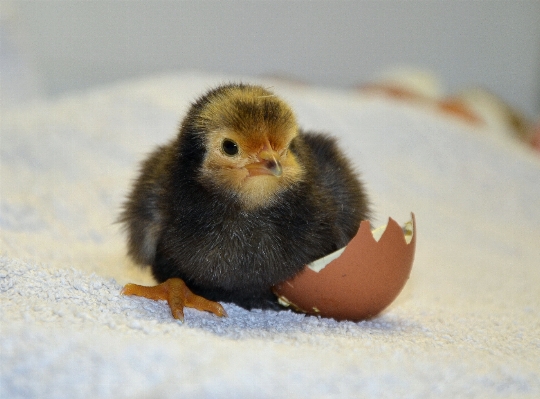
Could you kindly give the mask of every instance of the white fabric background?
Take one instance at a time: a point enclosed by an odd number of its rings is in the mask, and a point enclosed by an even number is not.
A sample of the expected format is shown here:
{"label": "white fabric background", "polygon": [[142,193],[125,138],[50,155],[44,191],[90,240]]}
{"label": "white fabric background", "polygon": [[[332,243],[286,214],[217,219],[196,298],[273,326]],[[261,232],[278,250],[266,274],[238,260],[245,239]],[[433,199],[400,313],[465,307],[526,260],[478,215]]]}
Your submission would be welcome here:
{"label": "white fabric background", "polygon": [[247,311],[227,303],[228,319],[187,309],[184,325],[172,319],[165,303],[118,295],[125,282],[152,283],[148,271],[136,269],[125,256],[124,235],[114,221],[141,159],[155,146],[173,136],[190,101],[215,84],[241,78],[185,73],[114,85],[54,100],[1,109],[0,308],[0,398],[252,398],[440,397],[531,398],[540,396],[540,163],[537,156],[515,144],[425,108],[350,92],[325,90],[264,81],[292,104],[303,127],[333,133],[362,173],[376,210],[375,225],[384,224],[389,216],[404,223],[412,210],[417,216],[417,252],[411,278],[394,304],[376,319],[359,323],[339,322],[289,312]]}

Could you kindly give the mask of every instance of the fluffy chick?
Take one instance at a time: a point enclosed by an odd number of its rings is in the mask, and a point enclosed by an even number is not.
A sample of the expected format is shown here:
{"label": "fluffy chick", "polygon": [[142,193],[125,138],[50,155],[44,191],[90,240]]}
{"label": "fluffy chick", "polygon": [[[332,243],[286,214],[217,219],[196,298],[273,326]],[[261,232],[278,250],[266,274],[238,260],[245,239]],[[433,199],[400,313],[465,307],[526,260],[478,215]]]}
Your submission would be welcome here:
{"label": "fluffy chick", "polygon": [[227,84],[211,90],[192,104],[176,138],[169,143],[156,149],[142,165],[140,174],[126,203],[121,217],[128,234],[128,253],[138,263],[151,266],[153,274],[159,283],[180,279],[192,290],[198,300],[208,299],[205,305],[188,303],[181,293],[172,301],[169,286],[163,286],[163,297],[144,293],[134,285],[126,286],[125,293],[169,300],[174,317],[183,318],[182,306],[193,306],[220,314],[213,301],[233,302],[245,308],[280,308],[270,287],[295,275],[307,264],[346,245],[357,232],[361,220],[369,218],[368,202],[363,186],[332,138],[321,134],[304,132],[298,128],[294,113],[286,103],[262,87],[242,84]]}

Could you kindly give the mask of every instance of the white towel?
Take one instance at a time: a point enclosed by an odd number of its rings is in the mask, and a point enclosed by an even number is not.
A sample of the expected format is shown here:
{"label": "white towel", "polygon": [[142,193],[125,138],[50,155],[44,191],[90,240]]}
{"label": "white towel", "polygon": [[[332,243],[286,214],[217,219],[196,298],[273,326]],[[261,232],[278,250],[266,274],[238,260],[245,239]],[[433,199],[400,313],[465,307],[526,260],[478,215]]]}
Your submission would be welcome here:
{"label": "white towel", "polygon": [[400,297],[381,315],[364,323],[342,322],[283,311],[248,311],[226,303],[227,319],[187,308],[184,325],[171,318],[167,303],[119,295],[123,283],[153,284],[148,270],[137,269],[125,256],[124,236],[115,219],[140,162],[153,147],[172,138],[190,102],[215,84],[242,78],[184,73],[119,84],[44,102],[1,109],[0,308],[0,398],[372,398],[540,397],[540,163],[534,155],[512,142],[493,137],[490,132],[410,104],[350,92],[295,86],[269,81],[262,81],[292,104],[303,127],[329,132],[338,137],[364,178],[376,211],[376,224],[384,224],[389,216],[404,223],[412,210],[417,214],[417,251],[411,277]]}

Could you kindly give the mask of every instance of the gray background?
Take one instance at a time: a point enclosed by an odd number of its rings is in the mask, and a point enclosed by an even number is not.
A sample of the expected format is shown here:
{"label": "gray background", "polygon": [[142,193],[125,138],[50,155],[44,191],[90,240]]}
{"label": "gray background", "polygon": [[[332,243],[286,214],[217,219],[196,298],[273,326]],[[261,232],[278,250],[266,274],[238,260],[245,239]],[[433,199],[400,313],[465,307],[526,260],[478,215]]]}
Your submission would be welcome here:
{"label": "gray background", "polygon": [[540,113],[540,0],[444,1],[388,1],[133,1],[3,1],[3,23],[15,28],[17,45],[25,48],[22,57],[33,71],[34,83],[45,95],[56,95],[69,91],[144,75],[189,69],[251,75],[280,74],[318,84],[344,87],[368,81],[388,67],[408,65],[432,71],[442,79],[449,93],[474,85],[483,85],[533,117]]}

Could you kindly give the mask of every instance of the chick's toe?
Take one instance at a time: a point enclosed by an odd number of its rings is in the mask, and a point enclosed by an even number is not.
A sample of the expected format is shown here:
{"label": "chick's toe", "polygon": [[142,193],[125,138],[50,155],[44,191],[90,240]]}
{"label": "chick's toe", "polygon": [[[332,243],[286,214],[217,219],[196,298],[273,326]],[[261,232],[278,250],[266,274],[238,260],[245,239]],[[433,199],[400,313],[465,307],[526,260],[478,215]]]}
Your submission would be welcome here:
{"label": "chick's toe", "polygon": [[122,295],[133,295],[143,297],[154,300],[167,300],[173,317],[182,321],[184,320],[184,307],[188,307],[203,311],[207,311],[213,313],[217,316],[222,317],[227,315],[222,305],[217,302],[211,301],[193,293],[181,279],[177,278],[172,278],[160,284],[151,287],[134,284],[127,284],[122,291]]}

